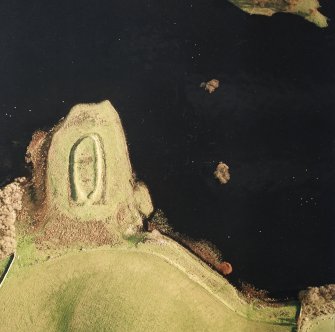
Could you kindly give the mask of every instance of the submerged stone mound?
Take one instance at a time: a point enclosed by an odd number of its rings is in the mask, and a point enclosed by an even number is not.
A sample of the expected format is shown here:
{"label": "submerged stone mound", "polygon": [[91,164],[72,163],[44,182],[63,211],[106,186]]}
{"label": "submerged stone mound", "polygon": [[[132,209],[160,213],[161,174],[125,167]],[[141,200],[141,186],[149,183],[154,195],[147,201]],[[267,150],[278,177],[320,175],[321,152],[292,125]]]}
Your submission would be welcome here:
{"label": "submerged stone mound", "polygon": [[219,180],[221,184],[226,184],[228,183],[230,179],[229,166],[226,164],[222,162],[220,162],[217,166],[215,172],[214,171],[214,176]]}
{"label": "submerged stone mound", "polygon": [[200,85],[200,87],[205,89],[206,92],[207,90],[210,94],[214,92],[219,86],[219,80],[215,79],[211,79],[210,81],[206,82],[202,82]]}
{"label": "submerged stone mound", "polygon": [[28,147],[26,160],[32,164],[33,168],[32,193],[31,198],[36,209],[35,216],[37,226],[43,225],[43,231],[40,240],[66,245],[73,242],[107,244],[117,240],[126,230],[133,229],[134,231],[142,226],[142,220],[151,214],[153,208],[148,189],[142,182],[138,182],[134,177],[131,166],[125,136],[119,116],[109,101],[104,101],[98,104],[80,104],[73,107],[67,117],[63,120],[48,133],[39,131],[34,134],[32,141]]}

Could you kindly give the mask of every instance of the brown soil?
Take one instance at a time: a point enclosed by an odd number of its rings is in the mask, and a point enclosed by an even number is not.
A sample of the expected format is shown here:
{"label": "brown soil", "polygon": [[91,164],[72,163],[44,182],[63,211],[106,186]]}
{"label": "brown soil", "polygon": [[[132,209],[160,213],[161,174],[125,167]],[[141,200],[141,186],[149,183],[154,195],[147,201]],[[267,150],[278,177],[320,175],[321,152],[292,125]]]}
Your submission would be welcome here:
{"label": "brown soil", "polygon": [[56,222],[47,224],[41,235],[36,237],[36,243],[39,248],[44,247],[46,244],[52,247],[65,246],[73,246],[74,244],[91,245],[95,245],[99,246],[104,245],[111,245],[118,241],[111,233],[105,223],[101,221],[92,221],[84,222],[76,220],[72,220],[65,217],[58,217]]}
{"label": "brown soil", "polygon": [[45,187],[46,159],[47,159],[46,155],[47,147],[49,140],[47,140],[47,132],[42,131],[38,130],[33,134],[32,139],[30,143],[27,148],[25,162],[32,165],[32,181],[33,185],[31,189],[36,188],[31,192],[32,196],[32,200],[37,202],[37,203],[41,204],[44,199]]}

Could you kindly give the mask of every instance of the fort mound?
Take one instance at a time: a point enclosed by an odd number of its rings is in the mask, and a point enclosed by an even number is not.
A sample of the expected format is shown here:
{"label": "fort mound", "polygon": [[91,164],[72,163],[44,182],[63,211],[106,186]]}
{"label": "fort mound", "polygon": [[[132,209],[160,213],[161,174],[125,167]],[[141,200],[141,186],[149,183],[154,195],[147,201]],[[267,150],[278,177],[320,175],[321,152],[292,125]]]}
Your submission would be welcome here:
{"label": "fort mound", "polygon": [[36,230],[35,239],[39,245],[54,246],[76,244],[94,244],[98,245],[118,243],[126,232],[128,234],[135,233],[142,227],[143,219],[152,214],[153,208],[149,192],[144,184],[136,180],[130,162],[125,136],[119,116],[108,100],[98,104],[81,104],[72,108],[68,116],[64,119],[49,132],[36,131],[27,150],[26,161],[32,164],[32,179],[26,199],[32,206],[27,210],[31,215],[31,227]]}

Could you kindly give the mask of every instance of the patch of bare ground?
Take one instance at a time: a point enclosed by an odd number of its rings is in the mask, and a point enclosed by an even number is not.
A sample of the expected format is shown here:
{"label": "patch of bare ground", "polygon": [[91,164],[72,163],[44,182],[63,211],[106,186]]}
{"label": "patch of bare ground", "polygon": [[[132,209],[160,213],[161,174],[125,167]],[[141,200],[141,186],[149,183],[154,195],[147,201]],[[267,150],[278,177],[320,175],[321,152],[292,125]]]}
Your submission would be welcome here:
{"label": "patch of bare ground", "polygon": [[255,6],[258,6],[263,8],[269,6],[276,8],[283,8],[283,10],[288,10],[288,8],[297,4],[299,0],[250,0],[250,3]]}
{"label": "patch of bare ground", "polygon": [[46,225],[40,235],[36,235],[36,245],[40,250],[46,246],[56,247],[63,246],[68,247],[77,244],[91,246],[111,245],[116,243],[117,239],[113,236],[104,222],[95,220],[84,222],[76,220],[72,220],[65,217],[58,217],[56,222],[50,223]]}

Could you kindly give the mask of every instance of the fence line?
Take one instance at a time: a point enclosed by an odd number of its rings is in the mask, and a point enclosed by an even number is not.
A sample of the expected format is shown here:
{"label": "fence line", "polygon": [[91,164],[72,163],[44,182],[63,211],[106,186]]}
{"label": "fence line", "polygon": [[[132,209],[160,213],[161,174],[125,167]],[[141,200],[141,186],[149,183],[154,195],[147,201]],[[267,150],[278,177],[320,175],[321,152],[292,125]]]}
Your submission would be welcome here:
{"label": "fence line", "polygon": [[4,272],[0,278],[0,288],[1,288],[10,270],[12,266],[16,256],[15,251],[10,257],[9,263],[8,263],[6,268],[5,268]]}

